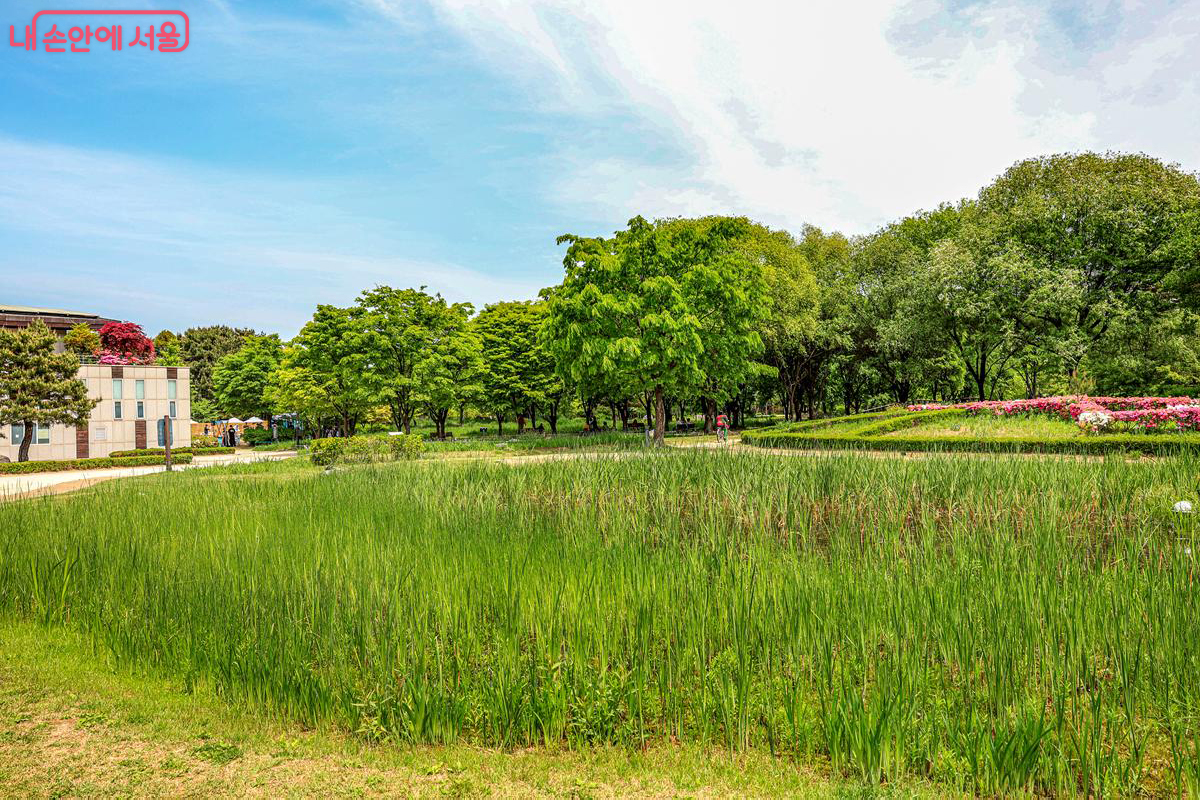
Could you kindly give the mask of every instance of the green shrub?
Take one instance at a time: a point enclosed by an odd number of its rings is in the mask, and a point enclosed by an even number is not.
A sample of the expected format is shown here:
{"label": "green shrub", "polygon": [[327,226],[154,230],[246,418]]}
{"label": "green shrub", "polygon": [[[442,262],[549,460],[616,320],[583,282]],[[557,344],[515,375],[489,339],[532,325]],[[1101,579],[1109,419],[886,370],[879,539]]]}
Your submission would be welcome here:
{"label": "green shrub", "polygon": [[312,463],[319,466],[326,466],[334,464],[338,459],[346,440],[341,438],[320,438],[310,441],[309,451]]}
{"label": "green shrub", "polygon": [[1133,434],[1081,437],[1070,439],[1047,439],[1032,437],[1005,437],[990,438],[957,436],[921,437],[866,436],[861,434],[824,435],[806,434],[802,432],[781,432],[763,431],[743,434],[742,441],[747,444],[762,447],[831,450],[869,450],[899,452],[975,452],[998,453],[1048,453],[1094,455],[1122,453],[1139,453],[1151,455],[1173,455],[1187,452],[1200,454],[1200,436],[1187,435],[1155,437]]}
{"label": "green shrub", "polygon": [[419,457],[425,448],[425,443],[418,434],[405,434],[394,436],[388,435],[387,440],[392,457],[396,460],[410,460]]}
{"label": "green shrub", "polygon": [[[110,456],[106,457],[69,460],[17,462],[9,463],[0,463],[0,474],[23,474],[41,472],[83,470],[101,468],[161,465],[165,463],[165,456],[138,455],[121,457]],[[183,453],[177,456],[173,455],[173,463],[180,464],[190,463],[193,457],[189,454]]]}
{"label": "green shrub", "polygon": [[273,440],[272,433],[269,428],[248,428],[243,431],[242,439],[245,443],[252,446],[269,442]]}
{"label": "green shrub", "polygon": [[[235,452],[235,448],[227,447],[201,447],[193,446],[189,447],[172,448],[172,454],[207,455],[231,454]],[[165,450],[161,448],[145,448],[114,451],[108,455],[114,457],[141,456],[146,455],[161,456],[165,455]]]}
{"label": "green shrub", "polygon": [[417,458],[424,450],[425,444],[419,435],[413,434],[389,435],[383,436],[357,436],[346,438],[326,438],[313,440],[310,445],[310,454],[313,463],[320,466],[326,466],[338,463],[369,463],[385,461],[406,460]]}
{"label": "green shrub", "polygon": [[221,446],[219,438],[214,435],[193,434],[191,438],[192,443],[191,447],[199,447],[204,448]]}

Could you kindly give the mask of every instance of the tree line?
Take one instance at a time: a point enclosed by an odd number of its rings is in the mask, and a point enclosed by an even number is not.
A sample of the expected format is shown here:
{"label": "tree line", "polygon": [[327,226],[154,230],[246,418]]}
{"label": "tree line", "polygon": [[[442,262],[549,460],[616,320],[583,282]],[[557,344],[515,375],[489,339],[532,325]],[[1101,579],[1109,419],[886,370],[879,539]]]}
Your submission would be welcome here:
{"label": "tree line", "polygon": [[674,411],[701,410],[709,426],[720,410],[739,421],[748,407],[775,406],[791,419],[925,400],[995,399],[1063,393],[1190,394],[1200,382],[1200,344],[1195,287],[1200,270],[1200,184],[1194,174],[1142,154],[1086,154],[1045,156],[1016,163],[974,198],[915,213],[865,236],[849,237],[807,226],[795,235],[737,217],[647,220],[638,216],[610,237],[563,236],[564,278],[534,299],[492,303],[479,310],[418,288],[377,287],[363,292],[351,307],[321,306],[293,340],[220,326],[158,335],[155,345],[191,366],[196,411],[244,416],[293,411],[318,428],[332,425],[349,434],[368,420],[407,430],[424,417],[444,436],[448,419],[482,412],[496,423],[543,424],[555,432],[560,414],[578,413],[593,426],[601,409],[625,425],[649,418],[660,439]]}

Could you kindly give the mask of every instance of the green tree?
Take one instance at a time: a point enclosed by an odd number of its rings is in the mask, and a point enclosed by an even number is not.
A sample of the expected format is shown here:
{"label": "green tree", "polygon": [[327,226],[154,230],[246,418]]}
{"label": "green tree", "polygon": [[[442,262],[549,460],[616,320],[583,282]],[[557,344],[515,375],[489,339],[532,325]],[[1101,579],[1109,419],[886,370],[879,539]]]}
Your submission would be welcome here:
{"label": "green tree", "polygon": [[0,424],[22,424],[24,432],[17,460],[27,462],[34,435],[34,424],[62,424],[80,426],[86,425],[92,408],[99,402],[88,398],[86,385],[76,377],[79,365],[77,356],[69,353],[55,354],[55,337],[42,320],[38,319],[27,327],[17,330],[0,330]]}
{"label": "green tree", "polygon": [[553,358],[540,334],[546,322],[546,303],[537,301],[513,301],[488,304],[472,322],[481,344],[483,370],[479,403],[497,420],[498,430],[502,432],[504,420],[511,414],[527,415],[535,425],[538,408],[547,408],[552,430],[556,429],[558,404],[564,392],[561,380],[555,373]]}
{"label": "green tree", "polygon": [[284,349],[280,367],[271,374],[266,395],[275,413],[292,412],[299,414],[312,428],[329,419],[335,419],[343,434],[349,436],[376,400],[371,372],[370,332],[364,327],[362,316],[355,310],[319,304],[312,319]]}
{"label": "green tree", "polygon": [[443,324],[449,306],[439,295],[430,295],[422,288],[397,290],[386,286],[380,286],[360,294],[357,308],[368,336],[367,346],[371,353],[371,375],[379,400],[388,406],[394,427],[409,432],[415,415],[421,404],[415,372],[418,364],[425,358],[438,326]]}
{"label": "green tree", "polygon": [[223,325],[188,328],[178,339],[183,363],[189,367],[189,377],[194,397],[206,401],[215,401],[215,396],[212,374],[216,364],[222,357],[239,349],[247,336],[255,335],[255,330],[235,328]]}
{"label": "green tree", "polygon": [[282,358],[282,344],[277,334],[248,336],[239,350],[224,356],[217,362],[213,371],[214,392],[217,406],[222,416],[231,415],[243,418],[254,416],[269,418],[271,414],[270,404],[266,398],[266,390],[273,372],[278,369]]}
{"label": "green tree", "polygon": [[1077,327],[1090,342],[1099,339],[1117,318],[1134,314],[1145,322],[1176,305],[1178,289],[1191,284],[1200,252],[1200,237],[1195,236],[1200,218],[1200,183],[1194,175],[1145,155],[1084,153],[1075,155],[1055,155],[1020,161],[979,194],[980,224],[987,230],[993,253],[1016,247],[1035,267],[1080,275],[1081,289],[1078,306],[1046,321],[1061,334]]}
{"label": "green tree", "polygon": [[792,236],[784,231],[774,232],[763,229],[756,234],[765,288],[772,300],[771,314],[764,322],[761,333],[766,360],[775,370],[787,415],[791,416],[797,405],[798,395],[804,374],[803,366],[818,328],[820,303],[816,279],[812,267]]}
{"label": "green tree", "polygon": [[171,331],[164,329],[154,337],[155,353],[155,363],[160,365],[177,366],[184,365],[181,341],[179,337]]}
{"label": "green tree", "polygon": [[64,337],[64,344],[69,352],[79,356],[94,356],[100,348],[100,338],[98,333],[86,323],[81,323],[74,324]]}
{"label": "green tree", "polygon": [[431,321],[428,340],[415,365],[413,373],[415,399],[434,423],[438,438],[445,438],[447,419],[450,411],[478,398],[482,390],[480,381],[482,372],[481,343],[469,319],[473,308],[468,304],[448,305],[441,301],[440,312]]}
{"label": "green tree", "polygon": [[909,403],[916,388],[926,382],[930,373],[939,369],[947,346],[943,331],[929,326],[916,304],[922,274],[927,270],[933,249],[941,242],[954,236],[962,226],[963,205],[943,205],[934,210],[909,216],[857,242],[853,255],[852,272],[844,289],[843,332],[845,349],[854,359],[870,362],[861,370],[843,369],[843,376],[860,375],[877,376],[892,399],[900,403]]}
{"label": "green tree", "polygon": [[[721,339],[749,360],[761,345],[758,330],[768,308],[754,301],[756,293],[748,286],[761,283],[761,268],[745,247],[751,226],[746,219],[712,218],[690,221],[670,220],[651,223],[637,216],[611,239],[562,236],[558,242],[568,243],[563,284],[552,292],[544,339],[565,379],[576,385],[617,384],[638,393],[649,392],[653,396],[655,441],[661,445],[665,431],[665,396],[695,395],[706,383],[705,358],[719,357],[705,351],[706,320],[721,318]],[[720,354],[719,365],[731,364],[735,358]]]}

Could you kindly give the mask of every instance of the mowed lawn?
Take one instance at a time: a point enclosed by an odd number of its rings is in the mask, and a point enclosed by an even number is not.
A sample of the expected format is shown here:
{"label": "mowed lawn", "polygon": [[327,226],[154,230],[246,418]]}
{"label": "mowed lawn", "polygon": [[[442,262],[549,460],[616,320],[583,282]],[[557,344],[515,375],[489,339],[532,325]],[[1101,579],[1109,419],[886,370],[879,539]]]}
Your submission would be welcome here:
{"label": "mowed lawn", "polygon": [[1022,438],[1061,439],[1081,437],[1085,434],[1077,425],[1068,420],[1040,415],[999,416],[988,414],[976,414],[947,420],[938,420],[891,432],[886,435],[908,438],[959,436],[977,438]]}
{"label": "mowed lawn", "polygon": [[[300,463],[268,464],[116,482],[74,496],[0,505],[0,642],[20,643],[35,629],[54,645],[3,662],[10,687],[67,658],[105,701],[104,668],[117,667],[124,693],[199,698],[248,721],[213,740],[247,739],[230,751],[194,744],[185,766],[254,754],[256,729],[328,731],[344,755],[358,746],[435,767],[437,792],[452,786],[436,767],[438,752],[465,761],[463,788],[522,793],[537,785],[511,782],[520,758],[551,759],[545,790],[570,791],[569,774],[599,793],[792,793],[879,784],[902,793],[1194,793],[1200,786],[1200,673],[1194,518],[1171,511],[1176,499],[1197,500],[1196,460],[1176,458],[1139,461],[973,458],[878,459],[851,454],[792,459],[738,450],[666,452],[518,465],[431,460],[321,473]],[[72,701],[50,682],[42,706],[19,691],[5,693],[6,753],[17,759],[41,740],[10,715],[69,716]]]}

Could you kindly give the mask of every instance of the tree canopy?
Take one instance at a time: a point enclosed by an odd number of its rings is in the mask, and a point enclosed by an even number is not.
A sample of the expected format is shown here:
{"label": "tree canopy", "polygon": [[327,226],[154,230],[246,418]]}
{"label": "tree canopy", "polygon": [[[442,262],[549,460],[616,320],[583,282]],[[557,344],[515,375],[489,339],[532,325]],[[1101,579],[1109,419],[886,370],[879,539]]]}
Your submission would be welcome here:
{"label": "tree canopy", "polygon": [[721,371],[736,362],[747,365],[762,349],[759,327],[770,311],[762,287],[762,264],[750,251],[751,224],[745,219],[713,217],[696,220],[666,220],[652,223],[638,216],[610,239],[562,236],[559,243],[568,243],[563,284],[550,295],[545,338],[565,381],[599,390],[615,385],[654,396],[654,439],[661,444],[665,428],[665,396],[730,385],[743,376],[742,367],[728,376]]}

